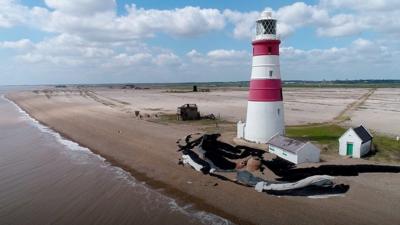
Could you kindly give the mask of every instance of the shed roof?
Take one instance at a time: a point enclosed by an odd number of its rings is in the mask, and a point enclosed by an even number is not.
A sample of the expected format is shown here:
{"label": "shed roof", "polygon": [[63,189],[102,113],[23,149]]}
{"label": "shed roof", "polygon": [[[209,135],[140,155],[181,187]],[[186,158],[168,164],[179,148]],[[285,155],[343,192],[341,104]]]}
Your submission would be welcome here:
{"label": "shed roof", "polygon": [[298,152],[306,143],[298,140],[293,139],[279,135],[276,135],[268,141],[268,144],[273,145],[280,148],[290,152],[294,154],[297,154]]}
{"label": "shed roof", "polygon": [[373,138],[371,134],[369,132],[364,126],[360,125],[359,127],[353,128],[353,129],[358,136],[359,136],[362,141],[362,143],[368,142],[369,141]]}

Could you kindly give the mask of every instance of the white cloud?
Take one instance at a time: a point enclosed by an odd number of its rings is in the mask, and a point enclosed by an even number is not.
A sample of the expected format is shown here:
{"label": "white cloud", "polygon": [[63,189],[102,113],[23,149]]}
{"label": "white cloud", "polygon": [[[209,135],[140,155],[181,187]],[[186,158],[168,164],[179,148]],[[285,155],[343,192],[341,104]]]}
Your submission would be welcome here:
{"label": "white cloud", "polygon": [[250,60],[252,56],[246,51],[230,50],[222,49],[218,49],[209,51],[205,54],[200,53],[196,50],[192,50],[185,55],[190,59],[192,63],[198,64],[202,64],[210,66],[238,66],[249,65]]}
{"label": "white cloud", "polygon": [[0,48],[4,48],[19,49],[27,49],[33,46],[33,44],[30,40],[26,39],[20,39],[22,40],[14,41],[8,41],[0,42]]}
{"label": "white cloud", "polygon": [[123,66],[126,67],[152,67],[156,66],[165,67],[179,67],[182,63],[180,57],[168,50],[157,48],[151,48],[141,44],[137,44],[133,42],[129,43],[130,48],[121,48],[113,43],[91,42],[77,36],[62,34],[61,35],[35,43],[25,39],[15,42],[0,42],[0,47],[17,49],[20,50],[15,58],[19,62],[37,64],[42,64],[62,66],[66,65],[75,67],[79,66],[96,68],[101,67],[114,68]]}
{"label": "white cloud", "polygon": [[[300,28],[305,27],[315,27],[317,36],[338,37],[354,35],[367,31],[377,32],[383,35],[387,34],[392,35],[400,36],[400,1],[396,0],[322,0],[319,4],[313,5],[309,5],[303,2],[297,2],[290,5],[284,6],[274,11],[269,9],[278,20],[277,31],[284,38],[290,35]],[[230,22],[234,24],[233,36],[240,39],[248,39],[254,35],[254,22],[261,12],[242,12],[229,10],[225,10],[224,15]],[[350,12],[343,13],[345,10]]]}
{"label": "white cloud", "polygon": [[352,15],[344,14],[340,14],[331,18],[329,22],[326,26],[317,28],[317,34],[321,36],[336,37],[352,35],[358,34],[362,32],[365,28],[368,28],[364,24]]}
{"label": "white cloud", "polygon": [[103,64],[102,66],[107,67],[126,66],[130,66],[148,64],[151,62],[152,55],[148,53],[135,53],[133,54],[121,53],[112,57],[111,60]]}
{"label": "white cloud", "polygon": [[[400,13],[400,1],[396,0],[353,0],[349,1],[345,0],[322,0],[319,5],[320,7],[333,12],[340,12],[330,19],[330,23],[325,27],[319,27],[318,34],[325,36],[344,36],[356,34],[366,31],[371,31],[380,33],[382,35],[393,35],[400,36],[400,17],[398,16]],[[349,11],[345,14],[339,13],[343,10]]]}
{"label": "white cloud", "polygon": [[198,50],[193,49],[187,53],[186,56],[188,56],[190,58],[200,57],[201,55],[202,54],[196,51]]}
{"label": "white cloud", "polygon": [[[319,49],[303,50],[292,47],[281,47],[281,64],[283,77],[286,79],[319,79],[324,78],[329,80],[334,79],[344,79],[350,76],[354,79],[365,78],[369,78],[382,79],[385,74],[381,74],[385,69],[395,64],[400,58],[400,54],[395,52],[389,51],[388,47],[377,42],[364,39],[357,39],[348,46],[340,48],[335,47],[324,49]],[[392,73],[395,71],[389,71],[386,73]],[[313,73],[312,77],[308,76]]]}
{"label": "white cloud", "polygon": [[46,5],[51,8],[63,13],[75,15],[91,15],[96,13],[103,12],[114,11],[116,6],[116,4],[115,0],[45,0]]}
{"label": "white cloud", "polygon": [[202,9],[198,7],[191,7],[189,6],[172,10],[156,10],[154,9],[146,10],[142,8],[137,8],[136,5],[126,6],[129,15],[120,18],[120,26],[129,27],[135,30],[144,32],[142,35],[150,35],[155,32],[164,32],[175,36],[196,36],[210,31],[223,29],[225,25],[225,21],[223,16],[219,10],[215,9]]}
{"label": "white cloud", "polygon": [[249,56],[248,52],[244,51],[230,50],[220,49],[216,49],[218,50],[213,50],[207,53],[207,56],[211,58],[212,59],[221,60],[221,59],[225,60],[234,59],[242,59]]}
{"label": "white cloud", "polygon": [[318,26],[325,26],[329,20],[329,16],[327,11],[316,6],[308,5],[302,2],[296,2],[294,4],[282,7],[276,11],[276,16],[278,19],[278,30],[281,35],[286,36],[292,33],[296,29],[309,25]]}
{"label": "white cloud", "polygon": [[353,40],[353,45],[357,48],[373,47],[373,43],[372,41],[360,38],[358,40],[357,38],[354,42]]}
{"label": "white cloud", "polygon": [[19,42],[23,43],[27,43],[30,45],[30,49],[25,49],[25,53],[18,54],[17,59],[30,63],[47,63],[61,65],[65,65],[65,64],[73,66],[84,64],[97,64],[99,59],[104,59],[110,57],[115,54],[113,49],[103,44],[85,41],[85,40],[79,37],[65,34],[62,34],[55,37],[41,41],[37,43],[33,43],[30,41]]}
{"label": "white cloud", "polygon": [[[277,31],[282,37],[286,37],[291,34],[297,29],[304,26],[309,25],[323,25],[329,22],[329,16],[327,11],[317,6],[308,5],[302,2],[297,2],[290,5],[282,7],[275,11],[270,8],[263,9],[273,12],[274,17],[278,19]],[[228,19],[228,20],[234,24],[234,37],[239,38],[249,38],[254,35],[254,31],[255,21],[260,15],[262,11],[256,11],[243,13],[243,12],[229,10],[225,10],[224,14]]]}
{"label": "white cloud", "polygon": [[400,7],[400,1],[396,0],[321,0],[320,5],[327,8],[332,8],[337,9],[346,8],[355,10],[360,11],[385,11],[397,9]]}
{"label": "white cloud", "polygon": [[173,53],[160,53],[162,54],[158,54],[153,60],[154,63],[161,66],[167,65],[170,66],[179,66],[181,63],[180,58],[176,55]]}
{"label": "white cloud", "polygon": [[103,41],[107,42],[118,41],[129,41],[153,36],[160,32],[166,33],[172,36],[177,36],[188,37],[197,36],[211,31],[220,30],[225,27],[225,19],[222,13],[217,9],[207,9],[189,6],[170,10],[146,9],[137,7],[133,4],[126,7],[126,15],[121,16],[116,14],[116,5],[114,0],[75,0],[46,0],[47,5],[52,8],[50,10],[40,7],[29,8],[19,4],[12,0],[0,0],[0,27],[11,27],[19,24],[33,27],[40,30],[56,33],[62,33],[79,36],[88,40]]}
{"label": "white cloud", "polygon": [[14,0],[0,0],[0,28],[8,28],[16,25],[21,23],[25,23],[27,19],[26,16],[29,12],[29,8],[19,4]]}
{"label": "white cloud", "polygon": [[47,62],[59,66],[76,66],[81,65],[84,63],[78,59],[61,56],[54,56],[46,55],[35,53],[27,53],[23,55],[18,55],[16,58],[19,60],[30,63],[35,63],[33,64],[39,63],[43,63]]}
{"label": "white cloud", "polygon": [[256,11],[243,13],[243,12],[236,11],[230,10],[224,10],[224,15],[227,19],[229,21],[234,24],[233,36],[236,38],[241,39],[246,39],[252,37],[255,31],[254,32],[254,27],[256,19],[260,16],[260,12]]}
{"label": "white cloud", "polygon": [[[0,0],[0,27],[10,27],[20,24],[28,25],[44,31],[58,33],[65,33],[82,37],[88,40],[103,41],[130,41],[136,39],[152,37],[161,32],[174,36],[190,37],[224,29],[227,22],[234,24],[233,37],[241,39],[253,37],[255,21],[259,15],[259,11],[244,12],[229,10],[208,9],[190,6],[168,10],[149,9],[139,8],[134,4],[126,6],[126,15],[116,15],[116,2],[112,0],[45,0],[50,9],[39,7],[29,8],[20,4],[14,0]],[[280,8],[272,12],[278,18],[278,33],[284,37],[290,35],[298,29],[307,26],[316,27],[316,34],[322,36],[335,37],[355,35],[365,31],[372,31],[400,36],[400,1],[394,0],[365,1],[357,0],[321,0],[320,4],[310,5],[303,2],[297,2]]]}
{"label": "white cloud", "polygon": [[[112,74],[130,74],[147,79],[147,74],[156,74],[168,80],[201,80],[248,79],[251,62],[250,48],[246,51],[231,49],[217,49],[206,52],[199,50],[191,50],[185,55],[180,55],[173,50],[166,47],[148,46],[147,39],[163,33],[173,37],[178,41],[213,32],[229,32],[233,37],[247,42],[254,34],[255,20],[259,17],[260,11],[242,12],[228,9],[223,11],[190,6],[165,10],[140,8],[133,4],[125,6],[125,13],[117,14],[115,0],[45,0],[47,7],[26,7],[16,0],[0,0],[0,29],[7,29],[14,26],[27,26],[31,29],[48,32],[48,37],[34,43],[28,39],[0,42],[0,48],[8,48],[7,53],[15,51],[13,59],[17,65],[32,66],[40,65],[44,68],[68,68],[72,70]],[[374,32],[373,39],[354,39],[345,47],[328,47],[324,49],[303,50],[298,47],[281,47],[283,77],[287,79],[318,79],[325,74],[344,76],[352,70],[367,74],[396,71],[384,69],[397,64],[396,60],[400,59],[397,37],[400,37],[400,1],[388,0],[355,0],[351,1],[337,0],[323,0],[318,4],[309,4],[298,2],[273,10],[273,15],[278,18],[278,31],[284,39],[303,27],[311,28],[320,39],[325,38],[358,35],[364,32]]]}

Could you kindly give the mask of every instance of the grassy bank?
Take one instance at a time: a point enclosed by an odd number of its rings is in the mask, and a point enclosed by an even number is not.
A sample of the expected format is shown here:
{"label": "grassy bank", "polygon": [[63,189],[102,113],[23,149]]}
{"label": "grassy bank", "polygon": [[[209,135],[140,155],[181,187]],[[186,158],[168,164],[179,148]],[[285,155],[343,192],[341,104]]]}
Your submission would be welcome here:
{"label": "grassy bank", "polygon": [[[310,141],[317,145],[321,147],[322,154],[338,154],[338,138],[347,130],[340,126],[332,124],[312,124],[314,125],[296,126],[292,126],[286,127],[286,135],[293,138],[306,141]],[[376,161],[395,162],[400,162],[400,141],[398,141],[394,138],[376,134],[374,134],[373,144],[374,146],[374,151],[369,155],[366,158]]]}
{"label": "grassy bank", "polygon": [[337,154],[338,148],[338,138],[345,132],[345,128],[335,125],[316,124],[314,125],[296,126],[292,126],[286,127],[286,135],[292,138],[305,141],[310,141],[317,145],[321,148],[323,154]]}
{"label": "grassy bank", "polygon": [[375,151],[369,158],[378,161],[400,162],[400,141],[395,140],[395,138],[384,136],[375,135],[374,140],[373,138],[373,143]]}

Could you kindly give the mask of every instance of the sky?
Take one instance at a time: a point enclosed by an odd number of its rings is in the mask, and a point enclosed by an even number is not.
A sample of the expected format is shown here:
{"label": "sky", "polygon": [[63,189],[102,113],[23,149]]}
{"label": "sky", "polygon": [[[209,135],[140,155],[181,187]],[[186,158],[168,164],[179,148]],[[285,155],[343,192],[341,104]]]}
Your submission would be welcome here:
{"label": "sky", "polygon": [[143,83],[233,81],[250,80],[252,49],[251,42],[255,32],[254,25],[261,12],[268,9],[278,21],[278,32],[281,38],[280,55],[281,76],[285,80],[400,79],[400,0],[311,0],[307,1],[269,0],[185,0],[0,0],[0,85],[102,83]]}

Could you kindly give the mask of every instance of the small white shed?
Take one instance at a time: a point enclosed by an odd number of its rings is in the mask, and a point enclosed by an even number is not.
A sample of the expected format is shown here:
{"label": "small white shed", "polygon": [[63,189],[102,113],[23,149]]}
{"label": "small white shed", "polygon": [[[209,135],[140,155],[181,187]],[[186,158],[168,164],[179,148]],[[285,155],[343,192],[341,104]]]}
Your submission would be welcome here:
{"label": "small white shed", "polygon": [[304,142],[279,135],[276,135],[268,141],[268,148],[269,152],[278,156],[279,157],[291,162],[295,164],[310,162],[320,162],[320,149],[315,146],[309,142]]}
{"label": "small white shed", "polygon": [[360,127],[353,128],[349,128],[339,139],[339,154],[345,156],[350,156],[354,158],[359,158],[366,154],[371,150],[373,137],[371,133],[362,125],[358,126]]}

